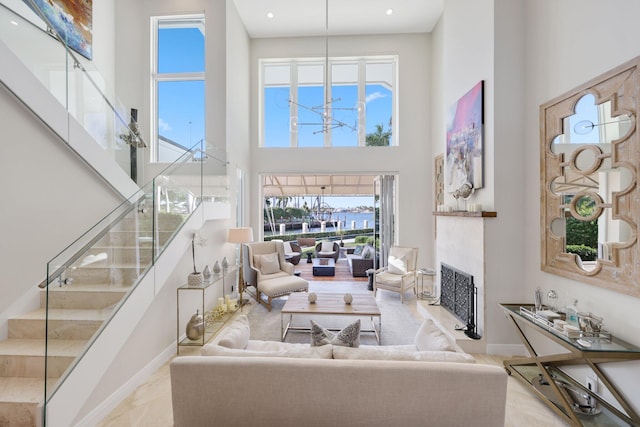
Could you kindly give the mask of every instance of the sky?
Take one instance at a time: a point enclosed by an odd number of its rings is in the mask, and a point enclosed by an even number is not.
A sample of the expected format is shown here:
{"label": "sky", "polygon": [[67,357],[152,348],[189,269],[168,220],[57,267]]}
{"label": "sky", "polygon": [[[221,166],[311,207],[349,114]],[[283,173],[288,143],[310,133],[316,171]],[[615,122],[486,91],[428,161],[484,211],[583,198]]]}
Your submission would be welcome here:
{"label": "sky", "polygon": [[[160,82],[158,90],[159,106],[158,133],[163,136],[188,148],[205,137],[205,90],[204,81],[189,81],[185,82]],[[197,28],[163,28],[160,23],[159,36],[158,73],[205,72],[204,36]],[[265,133],[267,141],[265,146],[274,147],[288,147],[290,127],[289,88],[278,87],[265,90]],[[298,143],[300,147],[314,147],[323,146],[323,134],[317,132],[321,125],[306,125],[302,123],[322,123],[322,117],[317,113],[306,109],[324,105],[324,96],[322,86],[304,86],[299,88],[298,95]],[[381,84],[367,84],[366,89],[366,133],[375,132],[376,126],[382,123],[387,130],[391,116],[392,102],[392,92]],[[348,125],[357,128],[358,123],[357,100],[357,84],[333,85],[332,90],[334,117]],[[357,146],[358,132],[346,127],[332,130],[332,146]]]}

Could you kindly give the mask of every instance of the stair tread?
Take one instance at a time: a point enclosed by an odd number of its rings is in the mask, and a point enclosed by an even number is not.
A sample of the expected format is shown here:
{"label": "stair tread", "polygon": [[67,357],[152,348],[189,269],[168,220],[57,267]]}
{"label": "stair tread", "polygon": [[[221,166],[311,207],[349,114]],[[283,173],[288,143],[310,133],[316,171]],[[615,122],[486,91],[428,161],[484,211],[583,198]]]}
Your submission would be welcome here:
{"label": "stair tread", "polygon": [[[94,321],[103,321],[107,319],[112,310],[111,308],[103,309],[66,309],[50,308],[48,311],[48,317],[51,320],[71,320]],[[10,317],[11,319],[22,320],[44,320],[47,314],[47,310],[43,308],[31,312]]]}
{"label": "stair tread", "polygon": [[[45,339],[28,339],[10,338],[0,342],[0,356],[44,356],[45,350]],[[49,356],[75,357],[79,354],[86,344],[88,340],[78,340],[50,339],[48,343],[48,352]]]}
{"label": "stair tread", "polygon": [[38,403],[43,400],[44,394],[44,380],[37,378],[9,377],[0,377],[0,402],[19,403]]}

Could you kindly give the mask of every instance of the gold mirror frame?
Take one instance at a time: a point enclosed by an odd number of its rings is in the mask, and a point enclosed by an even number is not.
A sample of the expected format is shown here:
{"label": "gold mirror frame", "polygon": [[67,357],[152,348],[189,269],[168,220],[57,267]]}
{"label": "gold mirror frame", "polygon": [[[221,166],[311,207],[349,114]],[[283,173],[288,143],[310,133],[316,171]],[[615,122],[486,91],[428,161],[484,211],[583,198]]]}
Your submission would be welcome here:
{"label": "gold mirror frame", "polygon": [[[640,93],[640,56],[540,106],[541,161],[541,269],[547,272],[640,298],[640,246],[637,241],[637,228],[640,221],[640,191],[637,184],[637,175],[640,164],[640,143],[636,123]],[[593,94],[597,106],[610,100],[612,117],[629,114],[632,122],[631,129],[618,139],[611,142],[611,152],[600,156],[609,159],[612,168],[624,168],[631,172],[631,183],[623,189],[612,193],[610,203],[597,202],[599,210],[594,216],[599,217],[603,209],[611,209],[611,219],[625,221],[631,229],[629,240],[612,245],[609,259],[598,259],[590,270],[585,270],[578,256],[564,251],[566,247],[565,237],[552,233],[552,222],[565,219],[566,203],[562,196],[553,191],[554,180],[569,174],[569,169],[575,167],[563,152],[555,153],[551,149],[555,138],[564,133],[564,119],[575,114],[576,103],[586,94]]]}

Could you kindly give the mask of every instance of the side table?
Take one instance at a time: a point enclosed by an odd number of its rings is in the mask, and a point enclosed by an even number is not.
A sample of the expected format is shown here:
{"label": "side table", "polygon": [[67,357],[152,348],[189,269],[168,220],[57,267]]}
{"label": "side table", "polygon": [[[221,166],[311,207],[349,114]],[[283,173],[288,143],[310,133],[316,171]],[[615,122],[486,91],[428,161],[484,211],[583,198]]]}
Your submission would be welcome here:
{"label": "side table", "polygon": [[[216,289],[218,286],[222,286],[222,295],[224,295],[226,281],[228,276],[232,276],[231,283],[233,283],[237,272],[237,268],[230,268],[225,270],[220,274],[214,275],[209,283],[203,283],[197,286],[183,285],[177,288],[176,305],[177,309],[176,326],[176,335],[177,355],[181,346],[202,346],[217,334],[228,320],[232,318],[236,310],[232,312],[228,312],[219,319],[207,321],[206,317],[206,298],[208,290]],[[197,307],[194,303],[193,311],[189,314],[189,318],[198,310],[205,320],[205,325],[204,332],[199,340],[192,340],[187,337],[181,338],[184,333],[188,320],[181,322],[180,312],[180,303],[181,295],[187,293],[200,293]]]}
{"label": "side table", "polygon": [[[432,301],[437,299],[434,283],[434,278],[436,275],[436,271],[432,269],[428,268],[421,268],[417,270],[416,287],[416,294],[418,299],[424,300],[428,300]],[[430,283],[425,288],[425,279]]]}
{"label": "side table", "polygon": [[[526,385],[556,413],[568,423],[575,426],[608,425],[640,425],[640,417],[601,368],[605,363],[640,360],[640,348],[614,337],[607,333],[599,336],[590,336],[584,333],[578,333],[575,337],[566,335],[536,313],[534,307],[529,304],[499,304],[514,325],[527,350],[533,356],[508,359],[503,362],[507,372]],[[603,393],[589,389],[578,379],[572,377],[560,367],[585,365],[593,371],[596,388],[605,387],[616,402],[616,406],[601,397]],[[539,355],[535,350],[525,331],[531,334],[531,329],[566,350],[557,354],[547,354]]]}

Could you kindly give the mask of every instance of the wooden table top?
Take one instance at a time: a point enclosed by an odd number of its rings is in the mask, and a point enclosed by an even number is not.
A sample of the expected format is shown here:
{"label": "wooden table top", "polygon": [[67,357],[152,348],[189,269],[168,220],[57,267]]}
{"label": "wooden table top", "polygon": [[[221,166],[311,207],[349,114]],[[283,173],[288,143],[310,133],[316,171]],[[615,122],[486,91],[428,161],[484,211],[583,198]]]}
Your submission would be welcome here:
{"label": "wooden table top", "polygon": [[328,314],[343,315],[347,314],[352,315],[375,316],[382,315],[374,297],[369,294],[352,294],[353,300],[351,304],[344,303],[344,294],[324,293],[317,293],[317,301],[313,304],[308,303],[308,293],[300,292],[296,292],[289,295],[288,299],[281,311],[282,314]]}

